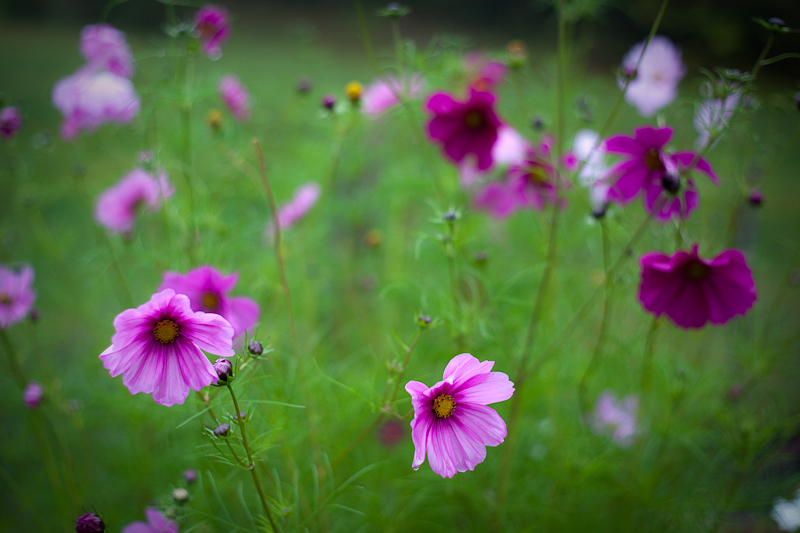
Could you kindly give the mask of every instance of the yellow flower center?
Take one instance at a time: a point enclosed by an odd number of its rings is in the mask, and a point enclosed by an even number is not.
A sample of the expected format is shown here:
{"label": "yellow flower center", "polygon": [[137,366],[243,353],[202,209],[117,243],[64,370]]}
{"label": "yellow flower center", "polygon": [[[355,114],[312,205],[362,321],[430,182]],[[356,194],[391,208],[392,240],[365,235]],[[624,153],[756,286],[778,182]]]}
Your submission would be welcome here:
{"label": "yellow flower center", "polygon": [[455,411],[456,403],[451,395],[442,394],[435,398],[433,402],[433,410],[438,418],[448,418]]}
{"label": "yellow flower center", "polygon": [[650,171],[665,171],[665,166],[661,160],[659,152],[656,148],[651,148],[644,156],[644,160],[645,164]]}
{"label": "yellow flower center", "polygon": [[481,128],[484,123],[484,119],[481,113],[477,111],[469,111],[466,115],[464,120],[466,127],[472,130],[476,130]]}
{"label": "yellow flower center", "polygon": [[211,291],[206,291],[202,296],[202,300],[201,298],[203,308],[208,311],[215,311],[219,308],[220,304],[220,300],[218,295]]}
{"label": "yellow flower center", "polygon": [[687,277],[691,280],[698,281],[703,279],[707,277],[710,270],[708,266],[698,261],[695,261],[688,266],[685,271]]}
{"label": "yellow flower center", "polygon": [[156,325],[153,329],[153,337],[162,344],[169,344],[173,342],[179,334],[180,328],[176,323],[168,319],[164,319],[156,324]]}
{"label": "yellow flower center", "polygon": [[3,292],[1,293],[0,294],[0,304],[7,305],[11,304],[12,302],[11,298],[10,297],[7,293]]}

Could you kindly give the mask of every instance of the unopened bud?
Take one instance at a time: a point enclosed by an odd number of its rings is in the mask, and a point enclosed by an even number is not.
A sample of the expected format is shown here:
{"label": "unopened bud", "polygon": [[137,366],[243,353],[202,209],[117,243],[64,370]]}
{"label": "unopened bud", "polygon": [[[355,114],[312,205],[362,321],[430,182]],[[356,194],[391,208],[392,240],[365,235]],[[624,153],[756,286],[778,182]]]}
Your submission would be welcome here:
{"label": "unopened bud", "polygon": [[261,355],[263,352],[263,346],[258,340],[253,340],[248,343],[248,351],[253,355]]}
{"label": "unopened bud", "polygon": [[592,217],[597,220],[599,220],[605,217],[607,209],[607,202],[603,202],[596,206],[592,210]]}
{"label": "unopened bud", "polygon": [[227,437],[230,431],[230,425],[226,423],[223,423],[216,427],[213,431],[214,435],[217,437]]}
{"label": "unopened bud", "polygon": [[186,489],[182,488],[178,488],[172,491],[172,497],[177,504],[182,505],[188,502],[190,498],[190,494]]}
{"label": "unopened bud", "polygon": [[243,412],[245,411],[241,412],[240,411],[239,415],[235,415],[235,413],[231,418],[234,420],[245,420],[247,416],[247,412]]}
{"label": "unopened bud", "polygon": [[97,514],[91,513],[86,513],[79,517],[76,522],[76,532],[81,533],[103,533],[106,531],[106,527],[102,519]]}
{"label": "unopened bud", "polygon": [[417,322],[420,327],[425,328],[429,327],[432,322],[432,320],[430,316],[422,314],[419,314],[417,318]]}
{"label": "unopened bud", "polygon": [[363,91],[363,87],[360,83],[356,81],[351,81],[346,87],[345,91],[348,98],[354,105],[359,103]]}
{"label": "unopened bud", "polygon": [[661,179],[661,183],[663,190],[669,193],[674,195],[680,190],[681,184],[679,176],[671,173],[664,173]]}
{"label": "unopened bud", "polygon": [[331,110],[333,110],[336,103],[336,99],[335,96],[331,95],[327,95],[323,98],[322,102],[322,106],[326,109]]}
{"label": "unopened bud", "polygon": [[229,379],[232,375],[233,371],[232,363],[228,359],[224,358],[219,358],[214,362],[213,367],[217,375],[219,380],[216,385],[223,385],[228,383]]}
{"label": "unopened bud", "polygon": [[36,409],[41,405],[44,395],[44,388],[38,381],[30,381],[24,390],[23,397],[25,403],[29,409]]}
{"label": "unopened bud", "polygon": [[759,190],[755,189],[751,191],[748,200],[749,204],[753,207],[758,207],[762,205],[763,201],[763,195]]}
{"label": "unopened bud", "polygon": [[304,77],[299,80],[298,81],[296,86],[297,90],[300,94],[305,94],[309,92],[313,89],[313,83],[308,77]]}
{"label": "unopened bud", "polygon": [[40,311],[38,308],[34,307],[30,311],[28,316],[30,321],[34,323],[38,322],[40,318]]}
{"label": "unopened bud", "polygon": [[777,17],[773,17],[769,19],[768,18],[768,23],[777,27],[781,28],[785,26],[785,24],[784,20]]}
{"label": "unopened bud", "polygon": [[183,472],[183,477],[184,481],[188,484],[192,484],[196,482],[197,480],[197,472],[193,469],[188,469]]}
{"label": "unopened bud", "polygon": [[545,126],[544,121],[539,117],[535,117],[532,122],[531,125],[534,130],[539,131],[543,130]]}

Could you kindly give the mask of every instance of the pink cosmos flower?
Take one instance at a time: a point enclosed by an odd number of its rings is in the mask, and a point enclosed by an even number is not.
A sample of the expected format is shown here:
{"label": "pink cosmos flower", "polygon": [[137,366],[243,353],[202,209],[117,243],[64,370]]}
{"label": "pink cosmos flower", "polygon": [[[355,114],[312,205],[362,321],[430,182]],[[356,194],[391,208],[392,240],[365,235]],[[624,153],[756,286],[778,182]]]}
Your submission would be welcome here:
{"label": "pink cosmos flower", "polygon": [[470,89],[468,100],[462,103],[445,93],[435,93],[428,99],[425,108],[433,114],[427,128],[429,136],[435,141],[439,142],[445,155],[454,162],[460,163],[469,155],[475,156],[477,170],[486,170],[493,165],[492,149],[498,137],[498,130],[502,124],[493,107],[496,99],[493,94]]}
{"label": "pink cosmos flower", "polygon": [[636,417],[638,409],[638,399],[631,394],[618,402],[615,395],[607,390],[598,398],[593,419],[593,426],[596,432],[603,434],[610,432],[612,439],[622,447],[628,447],[633,444],[637,430],[637,424]]}
{"label": "pink cosmos flower", "polygon": [[228,293],[233,290],[238,280],[238,272],[225,276],[214,268],[208,265],[203,265],[185,274],[168,271],[164,273],[162,283],[158,290],[173,289],[176,293],[186,295],[189,299],[192,310],[218,314],[227,320],[231,325],[234,331],[234,340],[258,322],[260,314],[260,309],[257,303],[248,297],[229,297]]}
{"label": "pink cosmos flower", "polygon": [[137,217],[137,210],[140,206],[144,206],[151,211],[155,211],[159,209],[164,199],[171,197],[174,193],[174,189],[168,180],[167,172],[162,169],[156,178],[142,168],[136,168],[124,177],[115,185],[105,190],[98,196],[95,206],[95,219],[99,223],[115,233],[124,233],[132,229]]}
{"label": "pink cosmos flower", "polygon": [[678,251],[670,257],[659,252],[651,252],[642,256],[639,261],[642,268],[638,297],[645,309],[659,317],[665,313],[677,325],[684,328],[700,328],[710,321],[714,324],[724,324],[736,315],[744,315],[757,299],[753,277],[742,253],[737,250],[725,250],[709,261],[698,256],[698,246],[694,245],[691,252]]}
{"label": "pink cosmos flower", "polygon": [[23,392],[23,398],[26,405],[29,409],[35,409],[39,407],[44,397],[44,388],[38,381],[29,381]]}
{"label": "pink cosmos flower", "polygon": [[[623,59],[622,66],[623,74],[635,73],[635,78],[630,81],[624,98],[638,110],[642,116],[649,117],[668,105],[677,98],[677,90],[678,84],[685,74],[686,70],[681,58],[681,52],[669,39],[663,36],[656,36],[650,41],[637,70],[636,66],[642,53],[644,42],[634,45]],[[618,82],[621,89],[625,83],[621,77]]]}
{"label": "pink cosmos flower", "polygon": [[108,71],[115,75],[130,79],[135,73],[134,59],[125,37],[124,33],[104,23],[85,26],[81,32],[80,50],[82,55],[93,68]]}
{"label": "pink cosmos flower", "polygon": [[30,311],[36,299],[36,291],[31,288],[34,278],[34,271],[32,267],[26,266],[19,270],[13,270],[4,265],[0,265],[0,328],[6,329],[24,319]]}
{"label": "pink cosmos flower", "polygon": [[17,107],[7,106],[0,109],[0,136],[7,140],[13,138],[22,126],[21,113]]}
{"label": "pink cosmos flower", "polygon": [[400,103],[400,98],[409,99],[418,98],[422,94],[425,84],[425,78],[421,72],[416,72],[410,76],[401,79],[388,75],[376,80],[365,89],[361,97],[361,106],[364,113],[375,116],[379,115],[394,106]]}
{"label": "pink cosmos flower", "polygon": [[152,508],[147,508],[145,512],[147,523],[139,521],[133,522],[124,527],[121,533],[178,533],[179,529],[177,523],[173,520],[166,518],[159,510]]}
{"label": "pink cosmos flower", "polygon": [[206,55],[213,58],[219,57],[222,53],[221,44],[229,39],[230,31],[230,26],[228,22],[228,13],[226,9],[222,7],[209,4],[198,10],[194,20],[195,28],[198,33],[202,46],[202,52]]}
{"label": "pink cosmos flower", "polygon": [[246,88],[243,86],[238,78],[232,75],[227,75],[222,77],[218,85],[218,90],[221,98],[236,119],[241,122],[246,121],[250,119],[250,111],[249,100],[250,96]]}
{"label": "pink cosmos flower", "polygon": [[508,67],[504,64],[493,61],[489,61],[484,53],[479,51],[469,53],[465,58],[464,63],[469,86],[479,91],[491,92],[504,82]]}
{"label": "pink cosmos flower", "polygon": [[729,94],[723,101],[721,98],[711,99],[707,99],[700,104],[696,109],[693,122],[695,128],[699,135],[695,143],[695,147],[699,150],[705,147],[710,136],[719,132],[726,126],[739,104],[741,93],[737,91]]}
{"label": "pink cosmos flower", "polygon": [[700,158],[695,162],[696,155],[692,152],[666,153],[665,147],[674,132],[670,127],[656,128],[648,127],[635,128],[633,137],[618,135],[605,140],[606,152],[614,154],[621,154],[628,157],[609,170],[608,175],[609,179],[617,178],[608,191],[608,200],[627,203],[643,191],[645,208],[651,212],[660,205],[656,218],[663,223],[675,216],[686,218],[698,204],[698,197],[695,185],[691,179],[687,179],[683,192],[679,194],[681,186],[681,175],[686,174],[688,167],[694,163],[693,169],[703,172],[716,184],[718,180],[707,160]]}
{"label": "pink cosmos flower", "polygon": [[218,376],[210,362],[201,350],[223,357],[229,357],[235,354],[232,348],[233,329],[228,321],[217,314],[192,311],[188,297],[168,288],[153,295],[149,301],[135,309],[129,309],[119,314],[114,321],[115,333],[112,338],[112,343],[99,357],[112,377],[123,374],[123,383],[133,395],[139,393],[152,394],[155,402],[168,406],[183,404],[191,389],[197,391],[217,381]]}
{"label": "pink cosmos flower", "polygon": [[[498,137],[492,149],[493,166],[500,165],[508,166],[523,163],[532,145],[516,129],[503,124],[498,130]],[[462,186],[466,189],[471,189],[486,177],[487,173],[479,171],[476,167],[474,156],[468,156],[459,166],[459,175]]]}
{"label": "pink cosmos flower", "polygon": [[82,131],[93,131],[106,123],[128,124],[140,111],[140,99],[129,79],[104,70],[100,71],[90,66],[86,66],[75,73],[58,81],[54,87],[52,94],[53,105],[65,116],[61,128],[61,136],[66,140],[72,140]]}
{"label": "pink cosmos flower", "polygon": [[[300,187],[295,193],[294,197],[288,202],[279,207],[277,217],[281,229],[288,228],[300,219],[312,208],[319,198],[321,193],[321,186],[315,182],[310,182]],[[267,227],[267,235],[272,236],[274,232],[273,224],[270,222]]]}
{"label": "pink cosmos flower", "polygon": [[426,455],[432,470],[443,477],[450,478],[458,472],[471,471],[486,458],[486,446],[496,446],[503,442],[507,432],[505,423],[498,413],[487,405],[507,400],[513,395],[514,387],[505,373],[491,371],[494,361],[481,361],[467,353],[455,356],[446,366],[442,380],[430,388],[421,382],[409,381],[404,388],[411,395],[415,416],[411,422],[412,438],[415,448],[412,466],[415,470],[425,461]]}

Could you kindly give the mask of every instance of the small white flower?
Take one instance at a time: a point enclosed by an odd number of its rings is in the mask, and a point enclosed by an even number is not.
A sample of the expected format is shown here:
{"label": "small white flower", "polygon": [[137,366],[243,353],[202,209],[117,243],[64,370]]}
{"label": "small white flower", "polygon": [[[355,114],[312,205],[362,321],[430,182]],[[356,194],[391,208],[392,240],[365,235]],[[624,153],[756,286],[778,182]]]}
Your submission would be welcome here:
{"label": "small white flower", "polygon": [[573,152],[583,166],[578,174],[578,178],[582,185],[590,188],[590,199],[593,209],[600,208],[605,202],[609,186],[603,179],[606,175],[609,167],[606,162],[606,155],[605,148],[598,133],[589,129],[584,129],[577,132],[573,141]]}
{"label": "small white flower", "polygon": [[[677,98],[677,88],[678,84],[685,74],[686,70],[681,58],[681,51],[665,36],[655,36],[650,42],[637,68],[637,63],[642,52],[644,42],[634,45],[623,59],[622,70],[626,73],[636,71],[636,76],[629,84],[624,98],[638,110],[643,117],[650,117],[668,105]],[[624,79],[620,78],[618,83],[621,89],[624,85]]]}
{"label": "small white flower", "polygon": [[782,498],[777,499],[770,514],[778,525],[779,529],[783,531],[793,532],[800,529],[800,490],[797,490],[795,501],[788,501]]}

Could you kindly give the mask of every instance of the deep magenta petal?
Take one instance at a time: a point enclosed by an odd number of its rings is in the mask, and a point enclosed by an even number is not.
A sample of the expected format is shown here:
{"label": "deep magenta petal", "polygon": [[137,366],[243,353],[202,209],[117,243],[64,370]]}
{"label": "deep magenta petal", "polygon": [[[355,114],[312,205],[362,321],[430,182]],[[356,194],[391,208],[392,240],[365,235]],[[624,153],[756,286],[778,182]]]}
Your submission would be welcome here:
{"label": "deep magenta petal", "polygon": [[641,146],[645,147],[645,151],[654,148],[659,150],[668,143],[673,133],[673,129],[669,127],[655,128],[648,126],[634,129],[634,135],[636,140]]}

